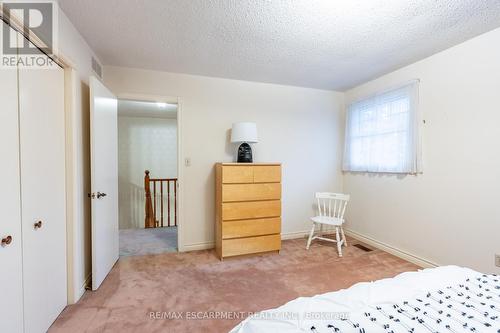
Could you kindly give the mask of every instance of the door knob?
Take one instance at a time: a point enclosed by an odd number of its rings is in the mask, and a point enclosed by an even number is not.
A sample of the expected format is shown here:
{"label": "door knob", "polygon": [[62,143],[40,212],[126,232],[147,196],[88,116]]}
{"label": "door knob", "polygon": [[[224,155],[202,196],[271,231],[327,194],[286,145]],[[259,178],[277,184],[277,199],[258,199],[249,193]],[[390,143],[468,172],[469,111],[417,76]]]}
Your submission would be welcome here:
{"label": "door knob", "polygon": [[97,193],[97,198],[99,199],[106,196],[107,194],[106,193],[98,192]]}
{"label": "door knob", "polygon": [[6,237],[1,240],[1,246],[3,247],[10,244],[12,241],[12,235],[11,237],[10,235]]}
{"label": "door knob", "polygon": [[34,228],[35,230],[41,228],[42,226],[42,221],[37,221],[39,222],[34,223]]}

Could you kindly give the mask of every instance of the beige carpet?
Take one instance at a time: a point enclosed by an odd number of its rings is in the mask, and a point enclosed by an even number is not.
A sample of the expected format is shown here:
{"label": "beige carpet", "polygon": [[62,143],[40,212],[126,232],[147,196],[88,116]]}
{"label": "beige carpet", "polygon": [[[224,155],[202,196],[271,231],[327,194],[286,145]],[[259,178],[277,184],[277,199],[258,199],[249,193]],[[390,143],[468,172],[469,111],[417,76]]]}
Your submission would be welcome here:
{"label": "beige carpet", "polygon": [[[241,320],[237,319],[186,319],[193,312],[211,312],[215,311],[250,312],[277,307],[299,296],[308,296],[346,288],[357,282],[374,280],[394,276],[404,271],[417,270],[416,266],[379,250],[367,252],[352,246],[352,239],[342,258],[338,258],[333,244],[314,242],[309,251],[305,251],[305,239],[283,241],[281,254],[272,254],[229,259],[220,262],[211,250],[182,253],[175,253],[121,258],[97,292],[87,292],[77,304],[67,307],[51,328],[49,332],[155,332],[181,333],[192,332],[227,332]],[[176,313],[183,318],[171,319],[165,318],[166,314],[161,314],[159,319],[152,318],[151,312]]]}

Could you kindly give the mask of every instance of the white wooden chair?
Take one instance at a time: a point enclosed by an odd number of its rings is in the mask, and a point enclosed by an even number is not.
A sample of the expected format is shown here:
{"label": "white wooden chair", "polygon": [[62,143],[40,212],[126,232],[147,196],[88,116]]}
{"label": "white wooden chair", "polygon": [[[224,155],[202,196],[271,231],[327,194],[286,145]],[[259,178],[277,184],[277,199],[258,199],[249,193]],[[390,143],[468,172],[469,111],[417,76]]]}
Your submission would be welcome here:
{"label": "white wooden chair", "polygon": [[[338,255],[342,258],[342,245],[347,246],[346,240],[342,226],[344,222],[344,215],[350,196],[346,194],[322,192],[318,192],[315,196],[317,200],[319,215],[311,218],[313,224],[307,243],[306,249],[308,250],[313,239],[319,239],[337,243]],[[316,224],[321,225],[321,232],[324,225],[335,227],[336,235],[336,239],[326,238],[321,235],[314,235]]]}

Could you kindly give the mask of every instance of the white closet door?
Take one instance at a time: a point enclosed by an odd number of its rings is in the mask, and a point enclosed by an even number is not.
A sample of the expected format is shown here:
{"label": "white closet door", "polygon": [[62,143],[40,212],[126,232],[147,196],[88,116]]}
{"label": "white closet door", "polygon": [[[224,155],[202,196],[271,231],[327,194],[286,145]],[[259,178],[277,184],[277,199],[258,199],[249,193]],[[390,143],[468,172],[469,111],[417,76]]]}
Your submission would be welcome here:
{"label": "white closet door", "polygon": [[[23,318],[22,265],[22,244],[20,206],[19,152],[18,111],[17,69],[2,69],[0,71],[0,154],[1,158],[0,169],[0,240],[5,239],[8,243],[7,236],[11,237],[10,244],[0,245],[0,332],[23,332]],[[13,30],[0,20],[3,29]]]}
{"label": "white closet door", "polygon": [[64,71],[55,64],[52,69],[36,69],[24,67],[19,67],[19,88],[21,192],[23,247],[24,310],[25,333],[45,332],[63,309],[67,302],[66,256],[65,170]]}

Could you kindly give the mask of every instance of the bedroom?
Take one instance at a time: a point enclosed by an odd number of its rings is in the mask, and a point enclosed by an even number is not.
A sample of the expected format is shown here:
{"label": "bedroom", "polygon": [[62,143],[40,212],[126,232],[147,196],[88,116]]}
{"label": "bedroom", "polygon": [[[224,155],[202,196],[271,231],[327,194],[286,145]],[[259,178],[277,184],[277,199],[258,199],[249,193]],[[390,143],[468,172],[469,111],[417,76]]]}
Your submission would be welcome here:
{"label": "bedroom", "polygon": [[[21,163],[2,165],[2,210],[1,239],[7,239],[0,253],[6,264],[0,309],[7,332],[98,332],[105,331],[228,332],[252,314],[277,307],[294,300],[348,288],[359,282],[375,281],[422,268],[455,265],[487,274],[499,274],[500,207],[496,202],[500,179],[495,173],[499,168],[498,93],[500,86],[500,4],[496,1],[148,1],[90,1],[60,0],[55,6],[57,50],[52,56],[63,67],[64,113],[64,141],[65,189],[57,193],[65,203],[65,217],[60,225],[66,231],[37,245],[36,251],[30,251],[31,232],[38,236],[51,227],[45,220],[42,227],[21,228],[44,217],[39,213],[25,219],[23,180],[36,179],[45,173],[33,167],[33,178],[11,182],[13,172],[29,172],[23,151],[23,122],[17,134],[2,129],[2,153]],[[94,228],[96,209],[91,205],[111,203],[117,196],[96,186],[91,152],[96,142],[107,145],[111,132],[104,130],[102,140],[93,141],[97,93],[110,93],[108,97],[178,104],[178,252],[115,259],[113,241],[99,243]],[[250,189],[263,185],[279,189],[264,200],[280,201],[279,212],[266,216],[251,216],[253,220],[272,217],[272,239],[271,252],[219,259],[217,227],[216,213],[225,203],[218,203],[216,189],[228,184],[217,182],[216,164],[236,162],[240,141],[232,140],[233,123],[255,123],[256,134],[250,141],[254,164],[241,165],[253,173]],[[395,91],[407,97],[404,108],[413,120],[404,122],[406,136],[391,143],[389,151],[362,150],[356,159],[371,163],[360,173],[346,157],[353,135],[347,115],[390,99]],[[337,245],[315,239],[306,250],[313,217],[317,215],[316,192],[349,194],[343,226],[348,241],[340,258]],[[27,298],[26,291],[53,285],[54,277],[32,281],[22,274],[30,254],[34,262],[47,256],[38,255],[48,243],[67,249],[57,264],[60,271],[57,296],[47,293],[41,299],[60,299],[51,312],[38,316],[35,324],[29,323],[34,313],[51,302]],[[13,93],[2,95],[2,105],[15,111],[2,124],[13,123],[21,109],[15,102],[16,89],[23,89],[24,69],[2,68],[2,87]],[[252,166],[280,165],[279,178],[260,184]],[[313,324],[301,327],[302,331],[348,330],[349,322],[333,318],[325,327]],[[391,159],[386,157],[404,143],[401,169],[373,170]],[[440,275],[450,283],[471,271],[445,268]],[[234,243],[232,252],[253,252],[243,240]],[[109,194],[98,201],[86,197],[100,190]],[[10,143],[20,136],[20,154]],[[406,276],[401,284],[433,274],[418,277]],[[253,192],[244,188],[238,192],[251,198]],[[493,331],[493,327],[473,327],[478,331]],[[390,327],[396,332],[407,332],[403,326]],[[12,198],[10,188],[19,192],[17,201]],[[248,332],[267,330],[249,325]],[[380,147],[380,141],[373,137],[369,143]],[[103,161],[113,155],[104,148]],[[100,258],[108,258],[98,272]],[[36,271],[45,274],[47,269],[42,265]]]}

